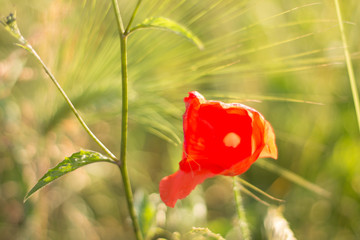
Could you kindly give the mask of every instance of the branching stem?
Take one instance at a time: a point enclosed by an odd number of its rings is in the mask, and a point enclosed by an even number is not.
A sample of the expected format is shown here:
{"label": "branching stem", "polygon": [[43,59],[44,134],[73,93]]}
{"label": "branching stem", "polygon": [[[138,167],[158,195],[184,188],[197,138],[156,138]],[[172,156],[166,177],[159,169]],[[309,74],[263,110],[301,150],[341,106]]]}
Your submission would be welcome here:
{"label": "branching stem", "polygon": [[[112,0],[115,15],[117,20],[121,51],[122,80],[122,112],[121,135],[121,142],[120,161],[118,165],[120,169],[127,202],[129,213],[131,217],[134,231],[137,240],[142,240],[143,238],[140,228],[139,222],[136,213],[134,206],[133,197],[130,180],[128,173],[127,164],[126,151],[127,147],[128,115],[128,83],[127,60],[127,35],[122,20],[120,10],[118,5],[117,0]],[[140,1],[134,11],[131,19],[126,29],[128,29],[137,11]]]}
{"label": "branching stem", "polygon": [[124,33],[127,34],[129,33],[131,25],[136,15],[140,5],[142,1],[143,0],[138,0],[137,4],[135,8],[131,18],[126,29]]}

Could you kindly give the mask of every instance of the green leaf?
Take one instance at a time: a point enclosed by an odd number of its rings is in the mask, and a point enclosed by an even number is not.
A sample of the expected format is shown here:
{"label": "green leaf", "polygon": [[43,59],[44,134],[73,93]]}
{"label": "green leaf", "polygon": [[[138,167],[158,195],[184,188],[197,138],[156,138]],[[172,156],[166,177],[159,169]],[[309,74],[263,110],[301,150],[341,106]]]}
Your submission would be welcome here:
{"label": "green leaf", "polygon": [[25,197],[24,202],[34,193],[41,188],[55,180],[60,177],[81,167],[92,163],[99,162],[107,162],[114,163],[114,161],[107,157],[97,152],[91,151],[87,151],[81,150],[81,151],[73,154],[69,157],[67,157],[55,167],[49,170],[37,183],[27,194]]}
{"label": "green leaf", "polygon": [[151,238],[147,235],[151,232],[149,231],[153,225],[156,213],[156,208],[154,203],[149,199],[148,194],[146,194],[142,191],[137,191],[135,196],[135,200],[134,202],[136,210],[138,217],[140,228],[143,234],[144,238],[149,239]]}
{"label": "green leaf", "polygon": [[136,31],[136,30],[153,28],[156,29],[169,31],[180,35],[184,37],[194,43],[198,48],[202,50],[204,48],[203,44],[200,39],[196,36],[188,29],[184,26],[172,20],[162,17],[152,17],[146,19],[141,23],[136,26],[130,30],[130,33]]}

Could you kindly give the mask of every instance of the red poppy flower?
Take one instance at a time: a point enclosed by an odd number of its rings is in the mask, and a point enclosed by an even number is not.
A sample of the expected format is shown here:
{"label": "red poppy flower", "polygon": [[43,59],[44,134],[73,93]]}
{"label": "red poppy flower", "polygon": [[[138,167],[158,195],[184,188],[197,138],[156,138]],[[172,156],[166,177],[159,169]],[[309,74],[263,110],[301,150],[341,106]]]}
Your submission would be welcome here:
{"label": "red poppy flower", "polygon": [[218,175],[235,176],[243,173],[259,158],[266,157],[277,158],[277,148],[275,144],[275,137],[274,132],[271,126],[259,112],[247,106],[236,103],[225,103],[218,101],[207,101],[202,95],[195,91],[189,93],[189,97],[185,97],[186,110],[183,116],[183,125],[184,135],[183,154],[182,159],[179,164],[179,170],[175,173],[162,179],[159,187],[160,197],[167,206],[174,207],[178,199],[182,199],[189,195],[192,190],[206,179]]}

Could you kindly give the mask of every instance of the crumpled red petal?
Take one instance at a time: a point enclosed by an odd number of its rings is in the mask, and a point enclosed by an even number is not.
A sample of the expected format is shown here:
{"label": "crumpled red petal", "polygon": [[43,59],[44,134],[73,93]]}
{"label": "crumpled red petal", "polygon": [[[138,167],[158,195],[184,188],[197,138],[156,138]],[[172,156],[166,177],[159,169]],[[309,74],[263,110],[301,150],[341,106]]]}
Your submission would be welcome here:
{"label": "crumpled red petal", "polygon": [[187,107],[184,117],[184,141],[183,158],[180,164],[180,168],[184,171],[193,171],[201,168],[205,168],[215,173],[219,173],[229,168],[241,160],[246,158],[251,155],[252,115],[249,111],[246,106],[239,104],[228,104],[217,101],[206,101],[198,92],[190,92],[188,97],[184,99]]}
{"label": "crumpled red petal", "polygon": [[270,158],[277,159],[278,155],[278,151],[275,142],[275,136],[274,131],[269,122],[265,120],[263,116],[258,112],[251,108],[247,108],[251,112],[250,116],[251,114],[253,120],[252,129],[253,127],[252,137],[252,155],[247,158],[242,160],[235,164],[230,168],[220,173],[221,175],[234,176],[239,175],[247,171],[254,162],[259,158]]}
{"label": "crumpled red petal", "polygon": [[190,193],[197,185],[202,183],[206,179],[216,175],[207,170],[202,170],[191,172],[186,172],[179,170],[171,175],[163,178],[160,182],[159,189],[160,196],[162,200],[166,205],[170,207],[174,207],[177,201],[178,200],[187,197]]}
{"label": "crumpled red petal", "polygon": [[259,156],[259,158],[270,158],[277,159],[278,157],[278,152],[277,147],[275,141],[275,134],[273,129],[270,124],[270,123],[265,120],[265,127],[264,139],[265,145],[262,151]]}
{"label": "crumpled red petal", "polygon": [[260,157],[270,157],[276,159],[278,154],[275,142],[275,135],[272,127],[259,112],[247,106],[236,103],[223,103],[219,101],[208,101],[199,93],[195,91],[189,93],[189,96],[184,99],[186,108],[183,118],[184,141],[183,148],[183,157],[179,164],[179,171],[169,176],[162,179],[160,183],[160,195],[165,204],[170,207],[174,207],[178,199],[184,199],[195,187],[206,179],[219,174],[223,175],[232,176],[239,175],[247,171],[252,164]]}

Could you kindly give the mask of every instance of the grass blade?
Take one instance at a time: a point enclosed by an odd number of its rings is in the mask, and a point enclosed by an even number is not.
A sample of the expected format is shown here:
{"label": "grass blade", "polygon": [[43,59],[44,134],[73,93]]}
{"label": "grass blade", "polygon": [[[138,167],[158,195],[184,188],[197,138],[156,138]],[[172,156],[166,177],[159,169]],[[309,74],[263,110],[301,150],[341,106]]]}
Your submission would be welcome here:
{"label": "grass blade", "polygon": [[310,182],[296,174],[290,171],[264,160],[265,159],[257,159],[259,160],[254,163],[259,166],[265,169],[278,174],[286,179],[303,187],[321,196],[328,198],[331,196],[330,192],[329,192],[313,183]]}
{"label": "grass blade", "polygon": [[166,30],[180,35],[191,41],[193,43],[200,49],[204,48],[203,44],[200,39],[184,26],[172,20],[162,17],[153,17],[145,19],[141,24],[139,24],[130,30],[130,33],[140,29],[148,29],[150,28],[162,30]]}
{"label": "grass blade", "polygon": [[338,0],[334,0],[337,16],[339,26],[341,35],[342,42],[344,50],[345,59],[348,73],[351,89],[354,103],[357,119],[358,126],[360,132],[360,102],[356,83],[355,76],[354,72],[351,58],[348,47],[347,40],[344,28],[340,5]]}

